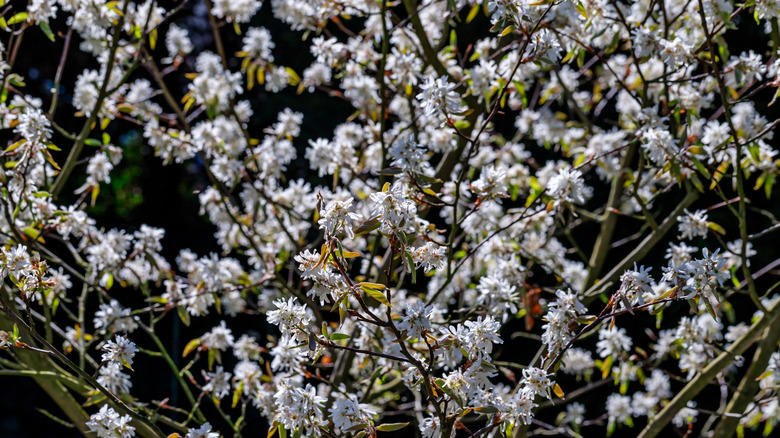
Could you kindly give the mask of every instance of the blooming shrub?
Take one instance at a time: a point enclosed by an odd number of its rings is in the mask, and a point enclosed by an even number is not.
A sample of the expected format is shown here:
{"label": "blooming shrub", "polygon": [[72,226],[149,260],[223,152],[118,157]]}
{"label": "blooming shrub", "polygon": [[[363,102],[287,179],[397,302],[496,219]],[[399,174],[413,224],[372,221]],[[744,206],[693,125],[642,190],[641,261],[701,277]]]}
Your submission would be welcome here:
{"label": "blooming shrub", "polygon": [[[56,380],[35,379],[60,406],[59,415],[88,437],[239,437],[246,428],[266,424],[268,436],[377,436],[378,432],[416,433],[422,437],[632,434],[648,438],[676,431],[723,437],[754,430],[768,436],[778,422],[780,316],[771,241],[779,226],[771,199],[779,168],[771,109],[780,85],[778,1],[665,1],[609,2],[558,0],[269,0],[141,1],[30,0],[2,8],[0,120],[4,144],[0,177],[0,274],[0,345],[3,371],[12,376],[56,376]],[[174,260],[162,255],[166,230],[142,224],[126,229],[111,228],[92,213],[131,147],[120,136],[133,132],[165,166],[188,166],[208,181],[196,191],[201,215],[213,225],[219,253],[199,254],[182,247]],[[258,94],[272,100],[277,93],[344,102],[354,111],[345,120],[329,115],[328,137],[307,139],[307,111],[287,108],[257,131]],[[62,51],[49,92],[33,89],[14,65],[36,53],[22,36],[40,32]],[[175,405],[133,393],[149,362],[168,370],[184,397]],[[287,49],[269,23],[286,25],[299,43],[308,66],[298,71],[275,61]],[[185,325],[186,345],[172,350],[157,329],[172,320]],[[186,17],[202,18],[211,28],[208,43],[195,41]],[[730,49],[745,31],[757,35],[751,50],[738,53]],[[87,67],[68,61],[76,53],[91,60]],[[256,321],[250,330],[238,317]]]}

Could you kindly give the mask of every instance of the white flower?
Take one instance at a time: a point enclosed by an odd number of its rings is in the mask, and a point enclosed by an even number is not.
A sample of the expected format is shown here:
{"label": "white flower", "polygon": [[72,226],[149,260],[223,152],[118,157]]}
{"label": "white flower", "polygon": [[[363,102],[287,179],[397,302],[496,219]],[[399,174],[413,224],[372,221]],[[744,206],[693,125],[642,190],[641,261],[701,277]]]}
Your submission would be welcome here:
{"label": "white flower", "polygon": [[[696,401],[689,401],[686,406],[679,410],[672,419],[672,423],[677,427],[683,427],[691,423],[695,422],[699,411],[695,409],[696,405]],[[774,418],[778,418],[776,417],[779,412],[774,414]],[[777,403],[776,399],[774,403]]]}
{"label": "white flower", "polygon": [[545,318],[547,322],[543,326],[542,342],[547,345],[549,355],[558,351],[572,339],[573,333],[570,324],[578,315],[586,312],[584,305],[579,301],[573,292],[556,291],[557,300],[548,306],[548,312]]}
{"label": "white flower", "polygon": [[493,344],[499,344],[503,343],[499,335],[500,323],[490,316],[480,317],[475,321],[467,321],[464,323],[469,330],[466,335],[467,344],[470,348],[472,352],[476,352],[477,355],[491,354],[493,348]]}
{"label": "white flower", "polygon": [[651,161],[658,166],[663,166],[669,158],[674,157],[678,151],[674,138],[669,131],[661,128],[650,127],[642,133],[642,145]]}
{"label": "white flower", "polygon": [[635,29],[632,32],[631,44],[633,48],[636,58],[642,58],[647,55],[652,55],[656,45],[654,36],[652,31],[646,27],[642,26]]}
{"label": "white flower", "polygon": [[110,362],[99,369],[99,375],[96,380],[107,389],[111,392],[118,395],[126,393],[129,393],[132,384],[128,375],[123,373],[121,365],[113,362]]}
{"label": "white flower", "polygon": [[691,239],[698,236],[706,237],[708,228],[708,216],[704,210],[698,210],[694,213],[690,213],[686,208],[684,216],[678,216],[677,219],[679,222],[679,231],[681,235],[681,238]]}
{"label": "white flower", "polygon": [[532,391],[535,394],[543,396],[551,400],[551,395],[550,390],[554,384],[554,382],[550,380],[548,373],[543,370],[543,369],[535,367],[529,367],[522,370],[523,379],[522,379],[521,384]]}
{"label": "white flower", "polygon": [[122,307],[117,300],[112,299],[108,304],[101,304],[95,315],[93,322],[96,329],[100,332],[110,331],[113,332],[133,332],[138,326],[131,314],[130,309]]}
{"label": "white flower", "polygon": [[599,340],[597,343],[597,350],[600,357],[605,358],[611,355],[620,355],[629,351],[632,345],[632,340],[626,333],[625,329],[616,327],[608,328],[607,324],[599,330]]}
{"label": "white flower", "polygon": [[197,428],[189,428],[188,432],[184,438],[219,438],[220,434],[217,432],[213,432],[210,423],[206,421],[201,427]]}
{"label": "white flower", "polygon": [[678,245],[672,242],[666,252],[665,258],[670,260],[669,261],[670,266],[674,267],[678,267],[691,260],[692,260],[692,254],[698,251],[697,247],[688,246],[685,242],[682,242]]}
{"label": "white flower", "polygon": [[40,109],[33,107],[27,107],[25,111],[19,116],[19,123],[13,130],[22,136],[26,140],[35,144],[39,144],[43,142],[47,142],[51,137],[52,132],[51,128],[51,124],[49,120]]}
{"label": "white flower", "polygon": [[354,237],[354,229],[358,222],[362,220],[362,215],[349,211],[353,201],[352,196],[344,201],[335,200],[328,203],[324,209],[320,211],[320,218],[318,222],[321,229],[325,230],[326,237],[335,236],[338,231],[344,231],[350,239]]}
{"label": "white flower", "polygon": [[305,340],[307,336],[305,331],[312,318],[308,312],[306,305],[298,305],[297,301],[294,297],[290,297],[287,301],[281,298],[274,301],[273,303],[278,309],[267,312],[267,319],[269,323],[278,325],[281,332],[299,338],[299,340]]}
{"label": "white flower", "polygon": [[448,82],[447,76],[443,76],[436,78],[429,76],[426,80],[420,87],[422,92],[415,97],[421,101],[421,107],[427,116],[443,114],[455,114],[462,111],[459,94],[455,91],[456,85]]}
{"label": "white flower", "polygon": [[10,274],[17,278],[21,276],[22,272],[30,265],[30,258],[27,252],[27,248],[20,244],[18,246],[12,247],[8,250],[4,247],[0,249],[3,263],[0,263],[0,271],[3,277]]}
{"label": "white flower", "polygon": [[569,424],[580,425],[584,421],[584,417],[586,410],[585,406],[582,404],[577,402],[573,402],[568,405],[564,416],[561,422],[564,424]]}
{"label": "white flower", "polygon": [[258,0],[214,0],[212,10],[211,12],[217,17],[224,18],[229,22],[246,23],[254,16],[258,9],[262,6],[262,2]]}
{"label": "white flower", "polygon": [[203,392],[211,392],[217,399],[221,399],[230,393],[230,383],[231,373],[226,373],[222,366],[217,366],[215,372],[204,372],[204,376],[207,380],[207,384],[203,386]]}
{"label": "white flower", "polygon": [[479,179],[471,183],[471,188],[483,201],[507,196],[508,183],[507,178],[507,171],[505,167],[491,165],[484,168]]}
{"label": "white flower", "polygon": [[663,39],[659,39],[660,55],[664,62],[670,67],[675,68],[685,63],[688,59],[692,57],[693,47],[690,45],[683,42],[679,37],[675,37],[675,39],[671,41]]}
{"label": "white flower", "polygon": [[567,202],[571,202],[579,204],[584,204],[592,195],[592,188],[585,185],[580,171],[570,167],[566,167],[559,170],[557,174],[551,177],[548,184],[548,193],[555,198]]}
{"label": "white flower", "polygon": [[632,414],[631,399],[630,397],[617,394],[611,394],[608,398],[606,404],[607,413],[610,422],[625,423],[629,420]]}
{"label": "white flower", "polygon": [[426,167],[430,166],[425,158],[424,153],[425,149],[415,142],[414,135],[409,134],[393,144],[388,152],[393,161],[389,162],[391,166],[398,166],[408,172],[422,173]]}
{"label": "white flower", "polygon": [[178,56],[187,56],[193,49],[193,45],[189,38],[187,30],[178,26],[175,24],[171,24],[167,31],[165,41],[166,49],[168,50],[169,56],[172,60]]}
{"label": "white flower", "polygon": [[301,429],[302,435],[310,435],[319,436],[319,427],[326,427],[326,419],[322,414],[325,398],[317,395],[317,389],[310,384],[306,384],[305,388],[294,387],[287,383],[280,381],[277,392],[273,395],[277,411],[272,421],[281,424],[289,430]]}
{"label": "white flower", "polygon": [[653,280],[648,273],[652,268],[645,269],[643,265],[638,269],[635,262],[633,270],[627,270],[620,276],[621,285],[617,292],[621,298],[622,305],[626,308],[631,308],[635,305],[640,305],[644,304],[643,294],[654,294],[652,286]]}
{"label": "white flower", "polygon": [[426,306],[422,301],[418,300],[410,304],[404,305],[404,316],[397,326],[400,331],[407,331],[410,337],[415,338],[423,339],[424,333],[432,329],[430,317],[434,312],[434,305]]}
{"label": "white flower", "polygon": [[566,351],[562,360],[562,370],[567,373],[577,375],[583,375],[589,373],[595,365],[595,361],[593,359],[590,351],[577,348],[571,348]]}
{"label": "white flower", "polygon": [[102,350],[106,352],[102,356],[102,362],[112,362],[120,365],[127,364],[127,366],[131,367],[135,353],[139,351],[135,344],[125,336],[121,335],[116,337],[114,342],[110,340],[103,345]]}
{"label": "white flower", "polygon": [[[742,264],[742,258],[741,254],[742,250],[742,239],[738,239],[727,243],[728,255],[726,261],[726,266],[734,266],[739,268]],[[747,242],[746,247],[746,252],[747,266],[750,267],[750,262],[749,257],[755,256],[757,253],[753,248],[752,242]]]}
{"label": "white flower", "polygon": [[334,425],[337,431],[346,431],[359,424],[369,425],[373,423],[372,419],[378,414],[369,404],[359,403],[357,396],[353,394],[349,394],[345,396],[337,392],[333,405],[329,410]]}
{"label": "white flower", "polygon": [[554,33],[545,28],[544,28],[532,35],[531,43],[528,46],[528,52],[527,56],[532,54],[539,59],[555,64],[560,58],[560,54],[562,50],[560,43]]}
{"label": "white flower", "polygon": [[511,408],[507,414],[507,418],[510,423],[530,424],[533,419],[533,410],[538,406],[534,401],[536,394],[531,388],[523,386],[515,394],[512,400]]}
{"label": "white flower", "polygon": [[225,326],[225,321],[221,321],[219,326],[215,326],[210,332],[208,332],[201,337],[202,345],[209,349],[216,349],[224,351],[233,345],[234,338],[230,329]]}
{"label": "white flower", "polygon": [[128,425],[132,419],[129,415],[120,416],[115,410],[106,404],[102,406],[99,412],[90,416],[90,420],[85,424],[91,431],[96,433],[99,438],[130,438],[135,436],[135,427]]}
{"label": "white flower", "polygon": [[446,255],[446,247],[436,245],[431,242],[426,242],[425,246],[417,247],[408,247],[416,268],[423,267],[426,274],[433,270],[441,270],[445,269],[447,260]]}
{"label": "white flower", "polygon": [[647,392],[653,395],[659,399],[668,399],[672,397],[670,380],[669,376],[659,369],[654,369],[650,377],[646,378],[644,384]]}
{"label": "white flower", "polygon": [[260,27],[262,28],[252,28],[248,30],[244,38],[242,51],[246,53],[253,58],[258,58],[270,62],[275,61],[271,52],[275,47],[275,45],[271,38],[271,34],[267,29]]}

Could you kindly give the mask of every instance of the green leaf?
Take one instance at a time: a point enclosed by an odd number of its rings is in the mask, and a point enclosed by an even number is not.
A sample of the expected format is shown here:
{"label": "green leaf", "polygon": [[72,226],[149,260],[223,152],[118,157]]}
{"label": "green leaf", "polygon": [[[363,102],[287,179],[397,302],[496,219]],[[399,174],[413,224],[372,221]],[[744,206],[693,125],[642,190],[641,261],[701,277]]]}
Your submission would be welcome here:
{"label": "green leaf", "polygon": [[32,227],[28,227],[23,230],[24,234],[25,234],[35,240],[37,240],[39,236],[40,232],[36,229]]}
{"label": "green leaf", "polygon": [[715,321],[719,320],[716,313],[715,312],[713,307],[705,295],[701,295],[701,298],[704,303],[707,310],[710,315]]}
{"label": "green leaf", "polygon": [[587,13],[582,3],[581,2],[577,2],[577,3],[575,6],[576,10],[585,18],[587,19],[588,17]]}
{"label": "green leaf", "polygon": [[602,373],[602,378],[604,379],[609,375],[614,359],[612,355],[610,355],[603,361],[601,369]]}
{"label": "green leaf", "polygon": [[186,357],[189,353],[193,351],[200,346],[201,342],[201,338],[195,338],[187,343],[183,351],[182,357]]}
{"label": "green leaf", "polygon": [[708,225],[708,228],[713,230],[717,232],[722,235],[726,235],[726,230],[722,227],[716,223],[712,222],[708,222],[707,227]]}
{"label": "green leaf", "polygon": [[374,299],[387,306],[392,307],[386,297],[385,294],[377,290],[361,285],[361,289],[368,295]]}
{"label": "green leaf", "polygon": [[14,150],[20,146],[27,142],[27,140],[26,139],[22,139],[14,143],[7,147],[4,151],[5,154]]}
{"label": "green leaf", "polygon": [[399,430],[409,425],[408,421],[407,423],[388,423],[380,425],[377,428],[378,431],[386,432],[390,432],[394,431]]}
{"label": "green leaf", "polygon": [[53,42],[55,41],[55,37],[47,21],[41,21],[37,24],[42,31],[47,37],[47,38]]}
{"label": "green leaf", "polygon": [[688,158],[693,162],[697,169],[705,178],[710,179],[711,177],[709,172],[706,168],[701,161],[696,158],[692,156]]}
{"label": "green leaf", "polygon": [[388,287],[387,286],[383,284],[367,282],[362,282],[358,284],[362,287],[364,286],[372,289],[379,290],[384,290]]}
{"label": "green leaf", "polygon": [[415,265],[410,252],[409,251],[405,251],[405,256],[411,272],[412,278],[412,283],[416,285],[416,270]]}
{"label": "green leaf", "polygon": [[362,234],[368,233],[375,230],[379,228],[381,224],[378,216],[373,218],[369,219],[359,226],[354,232],[355,236]]}
{"label": "green leaf", "polygon": [[524,206],[527,207],[525,208],[530,207],[542,192],[542,190],[540,189],[533,188],[530,193],[529,196],[526,201]]}
{"label": "green leaf", "polygon": [[480,7],[478,2],[474,4],[474,5],[469,12],[466,18],[466,23],[469,23],[475,18],[479,11]]}
{"label": "green leaf", "polygon": [[243,391],[244,386],[244,382],[240,382],[238,386],[234,390],[234,392],[232,402],[232,408],[236,407],[240,398],[240,396]]}
{"label": "green leaf", "polygon": [[348,335],[343,333],[334,333],[330,335],[330,340],[335,341],[346,339],[350,339],[348,338],[352,337]]}
{"label": "green leaf", "polygon": [[220,351],[215,349],[209,349],[208,352],[207,367],[209,371],[213,370],[213,366],[214,362],[221,363]]}
{"label": "green leaf", "polygon": [[103,402],[107,398],[105,394],[101,393],[99,393],[87,399],[87,401],[81,406],[86,407],[92,406]]}
{"label": "green leaf", "polygon": [[28,13],[24,12],[19,12],[11,17],[11,18],[7,20],[7,24],[10,25],[16,24],[22,22],[27,21],[29,17]]}
{"label": "green leaf", "polygon": [[177,306],[177,313],[180,319],[185,326],[189,326],[190,324],[190,316],[185,307],[183,306]]}

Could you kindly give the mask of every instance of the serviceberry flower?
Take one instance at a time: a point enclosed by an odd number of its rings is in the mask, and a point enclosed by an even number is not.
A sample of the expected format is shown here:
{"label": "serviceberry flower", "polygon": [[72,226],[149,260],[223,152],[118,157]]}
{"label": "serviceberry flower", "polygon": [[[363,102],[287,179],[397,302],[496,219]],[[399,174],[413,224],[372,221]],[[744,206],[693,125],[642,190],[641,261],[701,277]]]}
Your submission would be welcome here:
{"label": "serviceberry flower", "polygon": [[133,358],[138,351],[139,351],[135,344],[123,335],[115,336],[115,341],[110,340],[105,343],[101,349],[105,352],[102,356],[102,361],[115,363],[120,365],[124,365],[132,369]]}
{"label": "serviceberry flower", "polygon": [[420,86],[421,92],[415,97],[421,101],[421,106],[427,116],[446,114],[456,114],[462,111],[460,104],[460,95],[455,91],[456,85],[448,82],[447,76],[443,76],[436,78],[429,76],[424,83]]}
{"label": "serviceberry flower", "polygon": [[522,370],[523,379],[521,380],[521,384],[533,391],[533,393],[543,396],[551,400],[551,395],[550,390],[554,384],[554,383],[549,377],[547,372],[540,368],[533,367],[529,367]]}
{"label": "serviceberry flower", "polygon": [[632,340],[626,333],[625,329],[621,328],[604,326],[599,331],[599,340],[597,343],[597,350],[600,357],[605,358],[612,355],[617,355],[619,356],[629,351],[632,345]]}
{"label": "serviceberry flower", "polygon": [[679,231],[681,235],[681,238],[691,239],[698,236],[704,237],[707,235],[708,227],[708,216],[704,210],[698,210],[691,214],[686,208],[684,216],[678,216],[677,220],[679,221]]}
{"label": "serviceberry flower", "polygon": [[209,332],[203,335],[201,339],[203,346],[209,349],[215,349],[224,351],[233,345],[234,338],[230,329],[226,327],[225,321],[221,321],[220,325],[216,326]]}
{"label": "serviceberry flower", "polygon": [[320,218],[318,222],[320,225],[320,229],[324,230],[327,237],[335,236],[338,231],[344,231],[350,239],[354,237],[354,226],[361,221],[362,217],[360,214],[349,211],[353,201],[352,196],[344,201],[335,200],[328,203],[324,209],[320,211]]}
{"label": "serviceberry flower", "polygon": [[203,374],[207,381],[206,385],[203,386],[203,391],[212,393],[217,399],[221,399],[230,393],[230,383],[231,373],[225,372],[223,366],[217,366],[215,372],[204,372]]}
{"label": "serviceberry flower", "polygon": [[307,309],[306,305],[298,305],[296,298],[292,297],[287,300],[281,299],[276,299],[273,303],[278,309],[267,312],[267,321],[272,324],[278,325],[281,332],[297,338],[302,341],[307,339],[307,333],[304,331],[310,322],[312,318]]}
{"label": "serviceberry flower", "polygon": [[128,425],[132,419],[129,415],[124,415],[120,416],[115,410],[106,404],[102,406],[99,412],[90,416],[90,420],[86,424],[90,431],[95,432],[99,438],[130,438],[135,436],[135,427]]}
{"label": "serviceberry flower", "polygon": [[548,193],[557,200],[579,204],[584,204],[592,195],[592,189],[585,185],[580,171],[570,167],[566,167],[559,170],[557,174],[551,177],[548,184]]}
{"label": "serviceberry flower", "polygon": [[212,431],[212,427],[208,421],[198,428],[189,428],[185,438],[220,438],[220,433]]}
{"label": "serviceberry flower", "polygon": [[435,307],[432,305],[426,306],[424,302],[418,300],[404,306],[404,314],[397,326],[400,331],[407,331],[410,337],[422,339],[425,332],[429,332],[432,327],[430,318],[434,313]]}
{"label": "serviceberry flower", "polygon": [[433,270],[441,270],[445,269],[447,260],[446,255],[446,247],[437,245],[431,242],[426,242],[426,244],[420,247],[408,247],[416,268],[422,267],[426,274]]}

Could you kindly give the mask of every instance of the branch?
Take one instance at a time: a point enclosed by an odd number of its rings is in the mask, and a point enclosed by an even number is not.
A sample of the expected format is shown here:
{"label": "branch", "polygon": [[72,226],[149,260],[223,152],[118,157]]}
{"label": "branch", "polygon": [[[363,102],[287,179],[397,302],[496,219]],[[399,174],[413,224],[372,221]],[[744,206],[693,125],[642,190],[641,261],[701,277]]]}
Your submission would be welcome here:
{"label": "branch", "polygon": [[755,342],[761,338],[761,334],[769,327],[775,327],[778,323],[778,315],[780,315],[780,305],[774,304],[757,322],[753,324],[747,332],[732,344],[730,348],[719,355],[695,377],[654,417],[650,420],[645,428],[637,438],[652,438],[658,436],[675,415],[694,397],[700,392],[720,373],[727,367],[733,363],[734,357],[741,355]]}

